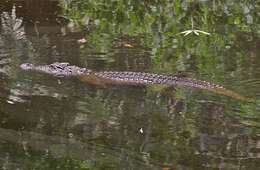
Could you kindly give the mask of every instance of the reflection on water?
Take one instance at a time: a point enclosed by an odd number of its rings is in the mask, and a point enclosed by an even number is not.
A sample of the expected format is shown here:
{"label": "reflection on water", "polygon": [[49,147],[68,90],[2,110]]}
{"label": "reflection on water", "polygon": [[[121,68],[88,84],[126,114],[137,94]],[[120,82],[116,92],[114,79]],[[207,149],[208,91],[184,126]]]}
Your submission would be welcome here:
{"label": "reflection on water", "polygon": [[[48,1],[44,0],[24,1],[0,2],[0,115],[0,165],[2,169],[161,169],[165,168],[178,169],[256,169],[260,167],[259,142],[260,131],[259,102],[260,73],[259,66],[259,21],[257,14],[259,7],[254,1],[245,1],[237,3],[230,1],[188,1],[167,3],[142,1],[117,1],[95,3],[91,1]],[[38,64],[52,63],[56,61],[65,62],[97,70],[145,71],[174,74],[215,82],[252,99],[252,102],[242,101],[216,93],[188,88],[179,88],[173,89],[161,87],[117,86],[102,88],[85,83],[76,78],[59,78],[44,74],[20,71],[19,64],[27,62]],[[191,28],[190,17],[194,19],[195,28],[211,33],[211,36],[182,35],[177,34]],[[85,39],[84,43],[77,40]]]}

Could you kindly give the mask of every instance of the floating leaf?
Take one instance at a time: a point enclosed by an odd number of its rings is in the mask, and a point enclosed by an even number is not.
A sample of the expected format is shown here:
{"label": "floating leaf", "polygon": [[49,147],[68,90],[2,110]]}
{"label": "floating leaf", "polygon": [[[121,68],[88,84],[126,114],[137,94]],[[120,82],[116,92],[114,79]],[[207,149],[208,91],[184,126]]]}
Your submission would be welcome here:
{"label": "floating leaf", "polygon": [[193,33],[198,36],[199,36],[199,33],[195,30],[194,29]]}
{"label": "floating leaf", "polygon": [[126,47],[131,48],[135,47],[133,45],[126,43],[122,46]]}
{"label": "floating leaf", "polygon": [[186,31],[187,32],[183,35],[185,36],[190,35],[188,34],[192,33],[192,30],[190,30]]}
{"label": "floating leaf", "polygon": [[209,33],[204,31],[198,30],[193,30],[195,31],[203,34],[210,35],[212,34]]}
{"label": "floating leaf", "polygon": [[88,41],[84,38],[82,38],[76,41],[81,44],[82,44],[87,42]]}

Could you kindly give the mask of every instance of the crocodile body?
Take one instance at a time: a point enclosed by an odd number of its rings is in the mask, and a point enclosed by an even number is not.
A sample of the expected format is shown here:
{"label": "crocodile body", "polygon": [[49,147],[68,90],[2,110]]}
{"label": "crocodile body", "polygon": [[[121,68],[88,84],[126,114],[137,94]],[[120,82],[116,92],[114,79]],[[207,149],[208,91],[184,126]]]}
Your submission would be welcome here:
{"label": "crocodile body", "polygon": [[32,70],[47,73],[56,76],[63,77],[67,76],[90,77],[95,77],[96,80],[110,84],[115,84],[138,85],[146,85],[155,84],[173,86],[183,86],[209,90],[239,99],[245,100],[246,98],[230,90],[225,89],[223,86],[212,83],[205,81],[188,78],[168,75],[157,74],[153,73],[133,72],[127,72],[121,71],[123,72],[111,71],[95,71],[88,69],[68,64],[70,63],[59,63],[57,62],[52,64],[46,65],[35,65],[27,63],[21,65],[20,67],[24,70]]}

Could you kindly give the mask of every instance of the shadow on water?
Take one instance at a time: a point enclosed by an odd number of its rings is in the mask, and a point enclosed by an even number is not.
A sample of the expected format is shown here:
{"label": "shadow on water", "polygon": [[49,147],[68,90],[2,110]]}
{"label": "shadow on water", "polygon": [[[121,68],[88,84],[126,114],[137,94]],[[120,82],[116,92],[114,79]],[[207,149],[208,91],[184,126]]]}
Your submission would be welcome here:
{"label": "shadow on water", "polygon": [[[172,2],[142,1],[84,1],[26,0],[16,1],[0,1],[0,154],[0,165],[2,169],[165,169],[258,169],[259,165],[260,108],[259,99],[260,76],[259,63],[259,18],[257,14],[259,6],[255,1],[234,2],[230,1],[176,1]],[[179,87],[173,90],[159,87],[120,86],[116,85],[108,88],[100,88],[89,84],[85,84],[76,78],[62,78],[30,72],[22,72],[18,66],[22,63],[46,64],[57,62],[66,62],[96,70],[131,71],[152,72],[182,75],[192,78],[201,79],[217,83],[236,92],[228,91],[230,97],[234,95],[236,99],[222,95],[223,91],[215,93],[205,90],[195,90],[191,88]],[[193,28],[211,33],[211,36],[200,34],[199,36],[192,34],[185,36],[177,33]],[[254,99],[254,102],[240,101],[242,97],[238,94]]]}

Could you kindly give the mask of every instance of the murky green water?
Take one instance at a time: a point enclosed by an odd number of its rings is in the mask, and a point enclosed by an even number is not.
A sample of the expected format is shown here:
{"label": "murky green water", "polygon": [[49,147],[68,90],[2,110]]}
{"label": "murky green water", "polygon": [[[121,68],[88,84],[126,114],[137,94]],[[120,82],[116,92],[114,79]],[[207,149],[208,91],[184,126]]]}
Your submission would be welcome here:
{"label": "murky green water", "polygon": [[[259,3],[250,0],[238,1],[233,0],[215,1],[177,1],[172,2],[148,1],[60,0],[56,0],[13,1],[0,2],[0,153],[0,168],[13,170],[44,169],[92,170],[99,169],[137,169],[182,170],[223,169],[228,170],[237,169],[255,170],[260,168],[260,52],[260,40]],[[250,101],[245,101],[208,91],[181,87],[171,88],[136,86],[121,86],[117,85],[103,88],[83,82],[76,78],[59,78],[37,72],[23,72],[19,67],[20,63],[48,64],[56,61],[65,62],[97,70],[142,71],[171,74],[190,77],[220,84],[250,99]]]}

